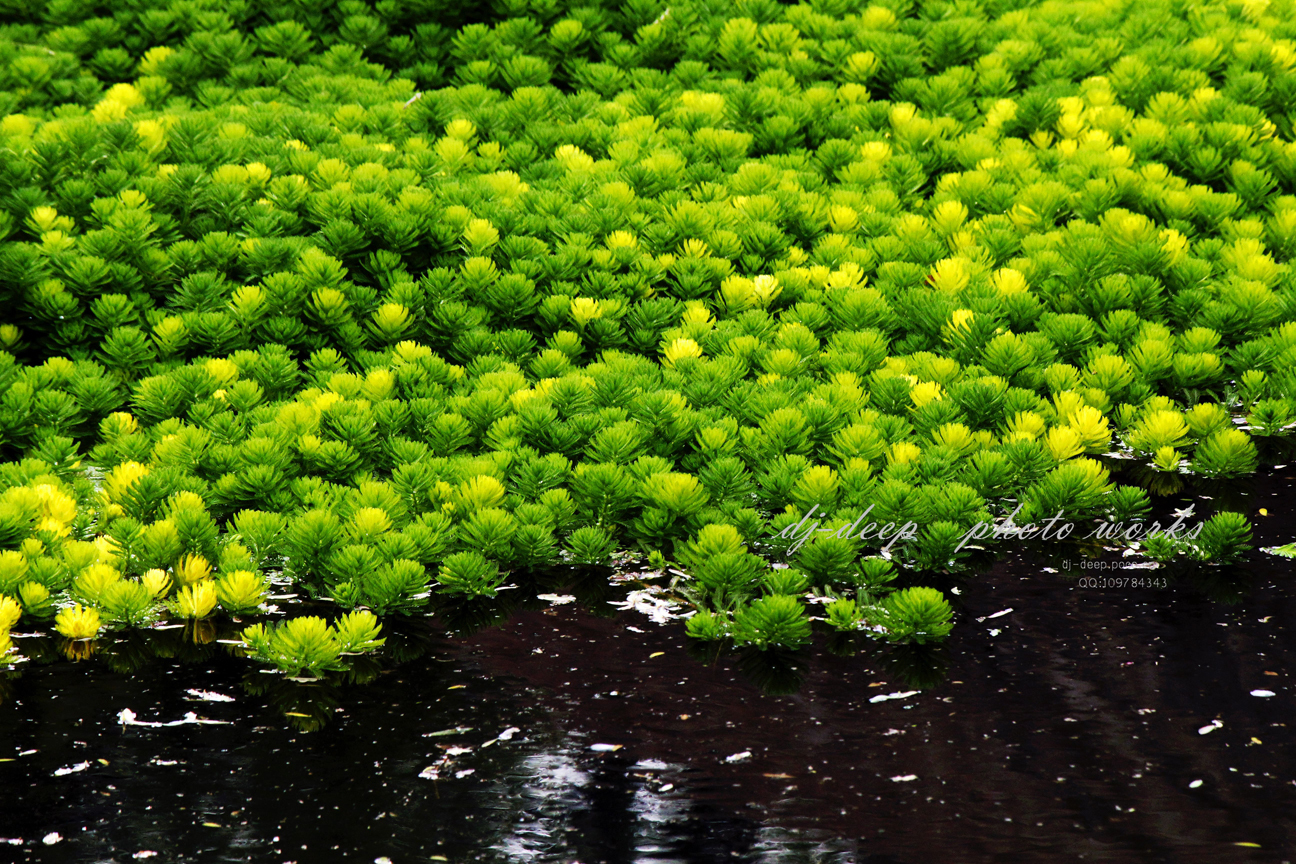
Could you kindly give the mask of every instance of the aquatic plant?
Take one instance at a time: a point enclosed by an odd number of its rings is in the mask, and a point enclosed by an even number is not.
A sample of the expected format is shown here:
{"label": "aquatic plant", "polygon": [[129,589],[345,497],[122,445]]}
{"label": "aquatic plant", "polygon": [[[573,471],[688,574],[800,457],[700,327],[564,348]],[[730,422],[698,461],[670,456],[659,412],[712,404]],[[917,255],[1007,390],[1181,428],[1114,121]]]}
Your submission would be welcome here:
{"label": "aquatic plant", "polygon": [[470,551],[457,553],[446,558],[437,574],[437,580],[445,591],[480,596],[495,596],[496,589],[503,583],[505,576],[499,573],[497,566],[479,553]]}
{"label": "aquatic plant", "polygon": [[217,600],[222,608],[232,612],[237,612],[254,610],[261,604],[267,593],[267,586],[263,577],[253,571],[237,570],[219,577],[215,586]]}
{"label": "aquatic plant", "polygon": [[[381,614],[419,614],[438,593],[492,597],[513,571],[643,557],[684,567],[677,586],[697,608],[689,632],[739,632],[754,645],[800,629],[756,623],[812,590],[856,591],[828,620],[848,627],[888,594],[875,552],[917,571],[962,570],[975,560],[962,539],[972,525],[1022,506],[1017,520],[1140,518],[1152,501],[1114,480],[1109,452],[1136,453],[1149,493],[1169,492],[1184,477],[1235,478],[1256,470],[1263,455],[1251,438],[1288,438],[1296,413],[1292,255],[1296,253],[1296,166],[1286,94],[1292,56],[1282,15],[1253,3],[1185,10],[1175,3],[952,6],[938,13],[901,4],[677,4],[667,16],[639,4],[590,6],[555,0],[521,26],[523,5],[440,9],[430,30],[410,4],[358,2],[337,15],[211,14],[202,0],[180,39],[158,23],[175,10],[117,10],[108,29],[91,5],[18,13],[0,32],[0,299],[11,312],[0,332],[0,589],[36,618],[77,601],[115,624],[140,624],[165,608],[185,617],[255,610],[279,567],[296,592]],[[1234,557],[1244,543],[1222,520],[1188,550],[1154,540],[1138,547],[1150,556]],[[859,533],[871,522],[916,530],[884,539]]]}
{"label": "aquatic plant", "polygon": [[93,639],[98,633],[101,625],[99,611],[92,607],[88,608],[78,604],[58,611],[55,620],[55,629],[62,635],[72,640],[82,640]]}
{"label": "aquatic plant", "polygon": [[1229,563],[1237,560],[1250,549],[1249,542],[1252,536],[1250,523],[1242,514],[1234,512],[1222,512],[1214,515],[1201,526],[1200,532],[1192,542],[1196,558],[1217,563]]}
{"label": "aquatic plant", "polygon": [[374,615],[367,611],[356,611],[342,617],[332,626],[318,616],[304,616],[268,626],[261,624],[251,625],[242,631],[243,640],[249,652],[258,659],[270,663],[291,676],[296,676],[305,671],[318,677],[325,672],[346,668],[341,659],[343,654],[370,652],[382,646],[384,640],[377,637],[382,628]]}
{"label": "aquatic plant", "polygon": [[175,614],[181,617],[194,619],[205,618],[215,610],[218,600],[218,594],[216,584],[210,580],[203,580],[186,586],[178,591],[171,602],[171,607]]}
{"label": "aquatic plant", "polygon": [[23,607],[16,601],[12,598],[7,596],[0,596],[0,631],[8,631],[16,624],[23,614]]}
{"label": "aquatic plant", "polygon": [[809,642],[811,633],[810,623],[805,614],[805,609],[797,597],[774,594],[753,601],[749,604],[738,609],[734,616],[731,636],[738,645],[749,645],[762,649],[775,645],[798,649]]}
{"label": "aquatic plant", "polygon": [[939,590],[919,586],[902,589],[891,593],[881,602],[873,622],[885,628],[887,636],[891,641],[902,641],[911,640],[918,643],[941,640],[946,637],[952,628],[953,610]]}

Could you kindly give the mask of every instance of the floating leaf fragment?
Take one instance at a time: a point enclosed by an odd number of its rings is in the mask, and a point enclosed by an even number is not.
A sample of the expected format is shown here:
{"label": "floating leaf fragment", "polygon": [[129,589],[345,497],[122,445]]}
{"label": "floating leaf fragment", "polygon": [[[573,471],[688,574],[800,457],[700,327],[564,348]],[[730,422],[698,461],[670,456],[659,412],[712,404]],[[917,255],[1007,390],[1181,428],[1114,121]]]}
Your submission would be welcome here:
{"label": "floating leaf fragment", "polygon": [[70,766],[57,769],[53,772],[54,776],[65,776],[73,773],[77,773],[85,770],[89,768],[91,764],[90,762],[82,762]]}
{"label": "floating leaf fragment", "polygon": [[185,692],[194,698],[202,701],[221,702],[234,702],[235,698],[226,695],[214,692],[195,689],[189,689]]}
{"label": "floating leaf fragment", "polygon": [[743,751],[731,755],[725,758],[723,762],[731,764],[752,758],[752,751]]}
{"label": "floating leaf fragment", "polygon": [[916,695],[921,691],[898,691],[888,694],[880,694],[869,699],[869,703],[877,703],[892,700],[903,699]]}
{"label": "floating leaf fragment", "polygon": [[473,731],[473,727],[465,727],[462,726],[458,727],[427,733],[425,733],[420,737],[429,738],[441,737]]}

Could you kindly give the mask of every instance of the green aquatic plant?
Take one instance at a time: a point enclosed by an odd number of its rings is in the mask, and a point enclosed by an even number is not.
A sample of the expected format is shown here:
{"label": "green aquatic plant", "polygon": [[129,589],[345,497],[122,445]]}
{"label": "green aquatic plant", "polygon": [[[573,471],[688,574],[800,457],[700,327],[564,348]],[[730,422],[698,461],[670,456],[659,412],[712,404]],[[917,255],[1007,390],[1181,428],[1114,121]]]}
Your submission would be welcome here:
{"label": "green aquatic plant", "polygon": [[452,593],[491,597],[495,596],[496,590],[504,581],[505,575],[500,573],[496,565],[478,552],[467,551],[448,556],[442,564],[437,574],[437,580],[443,590]]}
{"label": "green aquatic plant", "polygon": [[[20,15],[0,58],[0,298],[13,313],[0,328],[0,588],[36,616],[77,601],[122,624],[202,611],[256,609],[263,571],[306,595],[389,615],[420,612],[434,591],[492,597],[508,571],[678,557],[691,603],[727,614],[769,597],[852,590],[865,611],[889,588],[865,572],[879,551],[909,570],[959,570],[978,560],[958,541],[989,516],[1140,519],[1151,501],[1108,477],[1107,453],[1133,450],[1149,494],[1172,494],[1193,477],[1234,478],[1253,472],[1292,432],[1296,202],[1285,79],[1290,54],[1283,16],[1258,6],[1202,12],[1159,0],[1133,5],[999,4],[938,14],[906,3],[715,4],[648,12],[555,2],[440,11],[434,28],[398,2],[328,14],[187,16],[184,34],[168,32],[169,7],[103,16],[91,3]],[[741,544],[686,552],[711,525],[731,525]],[[1215,35],[1176,52],[1163,47],[1202,25]],[[871,520],[904,536],[862,535]]]}
{"label": "green aquatic plant", "polygon": [[863,624],[865,620],[865,615],[854,600],[839,598],[828,604],[825,608],[825,617],[829,625],[840,631],[851,631],[858,630]]}
{"label": "green aquatic plant", "polygon": [[218,593],[216,583],[212,580],[202,580],[188,585],[178,590],[171,602],[171,609],[178,617],[193,619],[205,618],[215,610],[218,602]]}
{"label": "green aquatic plant", "polygon": [[811,629],[804,607],[796,597],[775,594],[752,601],[750,604],[741,607],[735,612],[731,633],[733,640],[740,645],[750,645],[762,650],[775,645],[793,649],[802,647],[810,641]]}
{"label": "green aquatic plant", "polygon": [[340,660],[343,649],[334,630],[323,619],[316,616],[302,616],[268,627],[261,624],[255,624],[243,630],[242,637],[250,653],[256,658],[272,664],[292,677],[307,671],[318,677],[321,673],[342,668]]}
{"label": "green aquatic plant", "polygon": [[943,640],[953,627],[953,610],[940,591],[925,587],[912,587],[893,592],[885,598],[873,617],[873,622],[885,628],[888,640],[896,641],[911,641],[920,643]]}
{"label": "green aquatic plant", "polygon": [[731,620],[725,615],[705,609],[698,609],[688,620],[685,627],[687,635],[693,638],[704,641],[717,641],[727,638],[731,631]]}
{"label": "green aquatic plant", "polygon": [[24,613],[38,619],[46,619],[52,617],[55,613],[54,600],[49,588],[40,582],[28,581],[18,587],[18,598],[23,608]]}
{"label": "green aquatic plant", "polygon": [[1258,461],[1258,454],[1255,445],[1245,433],[1236,429],[1226,429],[1221,431],[1213,432],[1198,445],[1194,453],[1193,466],[1194,470],[1207,477],[1234,477],[1254,472]]}
{"label": "green aquatic plant", "polygon": [[1252,536],[1250,522],[1242,514],[1234,512],[1222,512],[1214,515],[1202,525],[1200,531],[1192,542],[1194,557],[1214,563],[1229,563],[1237,561],[1250,547],[1249,542]]}
{"label": "green aquatic plant", "polygon": [[234,613],[254,610],[261,604],[267,593],[267,587],[263,578],[254,572],[246,570],[236,570],[218,578],[215,585],[217,601],[223,609]]}
{"label": "green aquatic plant", "polygon": [[359,610],[340,617],[333,625],[336,639],[343,654],[351,654],[369,652],[381,647],[386,641],[378,636],[382,628],[373,612]]}
{"label": "green aquatic plant", "polygon": [[154,595],[147,585],[134,580],[119,580],[103,591],[99,598],[100,607],[113,619],[134,625],[141,623],[154,605]]}

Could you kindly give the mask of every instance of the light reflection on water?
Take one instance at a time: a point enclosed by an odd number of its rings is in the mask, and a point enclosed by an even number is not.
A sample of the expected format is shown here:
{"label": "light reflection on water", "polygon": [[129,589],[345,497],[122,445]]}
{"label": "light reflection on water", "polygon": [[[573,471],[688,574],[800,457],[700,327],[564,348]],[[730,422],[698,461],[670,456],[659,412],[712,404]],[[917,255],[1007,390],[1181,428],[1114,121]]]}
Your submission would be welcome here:
{"label": "light reflection on water", "polygon": [[[947,647],[892,651],[831,636],[799,656],[695,650],[674,623],[658,627],[631,613],[608,614],[612,590],[558,609],[514,610],[510,619],[468,608],[453,639],[424,625],[393,623],[385,655],[318,684],[298,684],[261,672],[227,651],[221,623],[105,639],[79,663],[69,662],[60,639],[33,636],[19,641],[32,661],[0,683],[0,805],[0,837],[23,839],[14,856],[39,862],[129,861],[139,851],[157,851],[161,861],[370,861],[603,862],[792,862],[1061,861],[1081,854],[1107,861],[1270,860],[1296,833],[1296,743],[1290,735],[1296,606],[1289,562],[1258,555],[1242,572],[1210,570],[1161,590],[1081,590],[1065,575],[1014,562],[961,586],[959,626]],[[124,707],[146,720],[174,721],[190,711],[231,725],[125,729],[115,719]],[[1281,545],[1295,534],[1291,515],[1256,522],[1255,546]],[[470,748],[443,780],[418,778],[451,747]],[[236,702],[194,702],[190,690],[224,693]],[[913,697],[873,703],[873,697],[911,689]],[[1260,487],[1261,502],[1275,509],[1273,488]],[[980,625],[975,620],[1008,608],[1016,611]],[[56,830],[65,839],[46,847],[39,839]],[[1223,725],[1205,737],[1196,731],[1216,719]],[[59,777],[54,771],[83,763],[88,768]],[[517,736],[482,747],[513,726]]]}

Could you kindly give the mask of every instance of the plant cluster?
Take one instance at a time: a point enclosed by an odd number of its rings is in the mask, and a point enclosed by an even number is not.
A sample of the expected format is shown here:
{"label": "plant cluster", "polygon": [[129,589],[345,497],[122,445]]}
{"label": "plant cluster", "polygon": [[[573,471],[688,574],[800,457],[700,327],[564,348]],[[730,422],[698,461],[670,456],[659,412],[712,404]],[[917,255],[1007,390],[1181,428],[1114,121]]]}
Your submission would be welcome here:
{"label": "plant cluster", "polygon": [[[164,611],[187,618],[257,609],[273,568],[346,608],[409,613],[438,593],[491,597],[511,571],[563,562],[598,564],[629,548],[678,558],[698,610],[689,632],[761,647],[807,640],[806,591],[834,592],[826,620],[906,640],[941,639],[950,607],[930,588],[887,592],[878,552],[919,571],[957,569],[969,527],[1020,507],[1018,519],[1142,520],[1151,508],[1146,489],[1112,481],[1109,452],[1135,459],[1155,494],[1185,475],[1229,479],[1255,471],[1267,440],[1289,435],[1296,412],[1296,144],[1291,143],[1296,64],[1292,2],[1153,3],[861,0],[779,2],[498,0],[487,8],[429,0],[271,3],[143,0],[116,11],[95,0],[0,3],[0,460],[0,593],[80,639],[106,621],[137,625]],[[301,620],[247,637],[257,653],[320,670],[342,637]],[[1148,548],[1153,556],[1216,559],[1237,555],[1250,528],[1223,516],[1189,548]],[[866,509],[875,521],[921,527],[898,542],[860,536],[850,526]],[[819,531],[795,552],[781,535],[814,512]]]}

